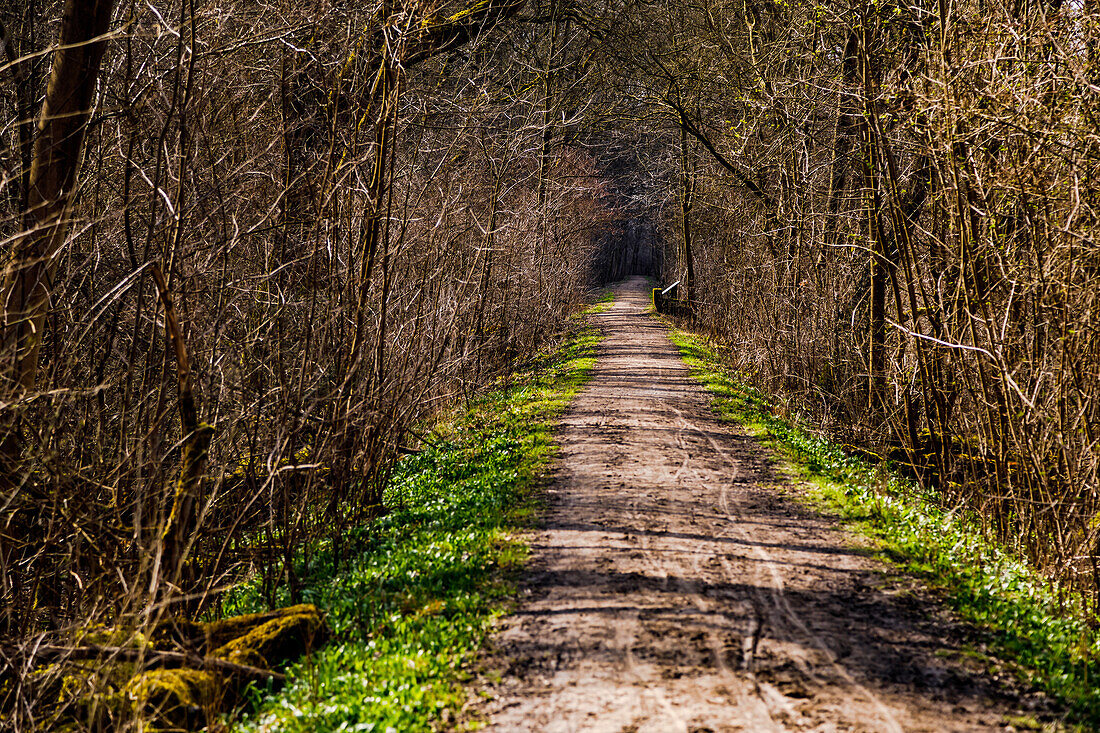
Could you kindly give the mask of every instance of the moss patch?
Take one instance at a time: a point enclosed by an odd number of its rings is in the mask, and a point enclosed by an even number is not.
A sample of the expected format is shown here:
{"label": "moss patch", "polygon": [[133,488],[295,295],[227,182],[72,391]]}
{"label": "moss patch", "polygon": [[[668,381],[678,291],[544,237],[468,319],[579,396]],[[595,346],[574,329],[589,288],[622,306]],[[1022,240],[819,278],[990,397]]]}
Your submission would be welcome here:
{"label": "moss patch", "polygon": [[[328,632],[318,607],[305,604],[205,623],[180,618],[168,619],[156,625],[147,636],[122,628],[86,631],[74,636],[74,659],[35,670],[57,708],[50,725],[56,729],[110,730],[140,719],[153,730],[202,728],[239,701],[242,688],[257,677],[255,671],[237,671],[204,663],[202,659],[215,659],[268,671],[299,658],[324,641]],[[180,651],[196,661],[194,668],[181,665]]]}
{"label": "moss patch", "polygon": [[285,614],[257,624],[242,635],[232,639],[213,651],[213,656],[238,664],[270,669],[302,656],[324,638],[324,629],[320,615],[316,607],[308,604],[294,607],[298,612]]}
{"label": "moss patch", "polygon": [[[304,624],[312,628],[303,630],[309,635],[319,633],[322,627],[320,610],[312,604],[300,604],[264,612],[239,615],[203,623],[175,617],[165,619],[158,623],[150,635],[156,648],[161,649],[182,648],[204,656],[213,653],[219,657],[215,650],[241,639],[260,627],[272,622],[289,619],[294,622],[290,625]],[[300,651],[282,656],[281,662],[306,652],[303,647]],[[269,628],[268,635],[281,625],[277,624]]]}
{"label": "moss patch", "polygon": [[220,708],[225,690],[222,679],[215,672],[185,668],[151,670],[135,676],[122,691],[123,699],[129,704],[136,715],[155,722],[156,726],[192,730],[203,725],[211,712]]}

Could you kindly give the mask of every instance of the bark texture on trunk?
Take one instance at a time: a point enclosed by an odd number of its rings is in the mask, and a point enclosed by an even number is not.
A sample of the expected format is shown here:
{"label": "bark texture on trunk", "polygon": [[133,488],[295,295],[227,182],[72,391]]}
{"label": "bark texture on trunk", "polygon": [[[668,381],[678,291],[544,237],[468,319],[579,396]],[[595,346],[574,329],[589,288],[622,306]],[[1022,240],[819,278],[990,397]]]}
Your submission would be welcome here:
{"label": "bark texture on trunk", "polygon": [[106,44],[106,38],[115,0],[66,0],[60,33],[60,38],[35,136],[23,223],[25,233],[16,240],[5,264],[3,295],[3,393],[17,398],[35,387],[37,364],[58,254],[68,230],[68,209],[75,185],[98,75]]}

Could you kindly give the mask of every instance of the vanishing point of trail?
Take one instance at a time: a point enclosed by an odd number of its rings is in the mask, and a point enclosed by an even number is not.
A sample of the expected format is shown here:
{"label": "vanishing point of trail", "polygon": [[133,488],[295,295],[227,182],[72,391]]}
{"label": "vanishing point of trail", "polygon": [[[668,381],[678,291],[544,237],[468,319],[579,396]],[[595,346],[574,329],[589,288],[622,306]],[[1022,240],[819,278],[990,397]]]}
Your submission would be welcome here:
{"label": "vanishing point of trail", "polygon": [[1026,697],[978,669],[960,649],[965,634],[913,585],[887,578],[835,521],[806,509],[788,497],[798,489],[774,471],[766,450],[712,415],[709,395],[691,378],[660,322],[644,313],[649,297],[643,280],[636,279],[618,286],[613,307],[596,318],[605,336],[591,380],[564,416],[558,434],[562,455],[549,488],[544,526],[531,537],[534,553],[517,610],[501,621],[488,665],[501,673],[500,682],[487,682],[491,698],[480,706],[493,731],[719,732],[732,731],[936,731],[1005,730],[1007,717],[1028,706]]}

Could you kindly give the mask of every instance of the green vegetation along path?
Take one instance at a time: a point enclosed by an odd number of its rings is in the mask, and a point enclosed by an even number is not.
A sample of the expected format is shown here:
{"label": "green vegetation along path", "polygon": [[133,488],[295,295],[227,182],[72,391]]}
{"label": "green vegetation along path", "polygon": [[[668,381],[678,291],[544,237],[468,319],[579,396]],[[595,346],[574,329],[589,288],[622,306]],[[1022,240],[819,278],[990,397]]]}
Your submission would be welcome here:
{"label": "green vegetation along path", "polygon": [[480,709],[494,731],[661,731],[940,731],[1007,730],[1030,717],[1029,707],[1042,703],[966,653],[968,632],[946,616],[918,587],[894,577],[833,520],[797,502],[798,488],[780,474],[764,448],[719,420],[710,409],[711,397],[691,378],[661,323],[645,313],[649,295],[641,279],[618,286],[614,307],[596,317],[605,335],[591,380],[564,416],[558,437],[563,453],[549,488],[544,525],[530,537],[534,551],[517,609],[499,624],[484,677],[487,695]]}

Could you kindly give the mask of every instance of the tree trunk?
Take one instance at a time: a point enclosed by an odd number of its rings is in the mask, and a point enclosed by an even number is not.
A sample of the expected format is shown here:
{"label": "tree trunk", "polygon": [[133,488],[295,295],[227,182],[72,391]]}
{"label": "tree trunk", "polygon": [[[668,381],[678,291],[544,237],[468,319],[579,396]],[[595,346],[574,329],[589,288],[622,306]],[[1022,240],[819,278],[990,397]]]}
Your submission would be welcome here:
{"label": "tree trunk", "polygon": [[852,131],[859,125],[859,110],[853,98],[854,88],[857,82],[859,37],[853,30],[849,35],[845,46],[842,67],[842,84],[838,98],[838,111],[834,137],[834,146],[831,170],[824,238],[826,245],[831,247],[837,243],[841,201],[847,185],[847,173],[852,143]]}
{"label": "tree trunk", "polygon": [[[35,389],[38,360],[58,255],[68,231],[68,213],[76,180],[98,75],[106,44],[105,39],[115,0],[66,0],[60,31],[60,38],[37,128],[27,186],[22,235],[16,239],[5,264],[3,280],[3,330],[0,393],[13,402]],[[0,426],[3,433],[0,457],[9,468],[19,449],[15,425]]]}
{"label": "tree trunk", "polygon": [[872,18],[865,17],[862,21],[860,62],[863,86],[864,114],[858,124],[863,147],[860,158],[860,165],[864,197],[867,246],[870,254],[870,296],[868,332],[868,407],[873,412],[881,406],[885,389],[885,340],[886,282],[890,265],[885,251],[880,218],[881,198],[878,182],[879,166],[875,130],[871,123],[875,101],[873,97],[874,83],[877,72],[872,61],[871,32]]}
{"label": "tree trunk", "polygon": [[689,142],[684,126],[680,126],[681,182],[681,220],[683,239],[683,245],[681,266],[683,270],[683,287],[684,297],[690,308],[694,298],[694,260],[693,262],[691,215],[694,199],[696,180],[694,166],[689,160]]}

